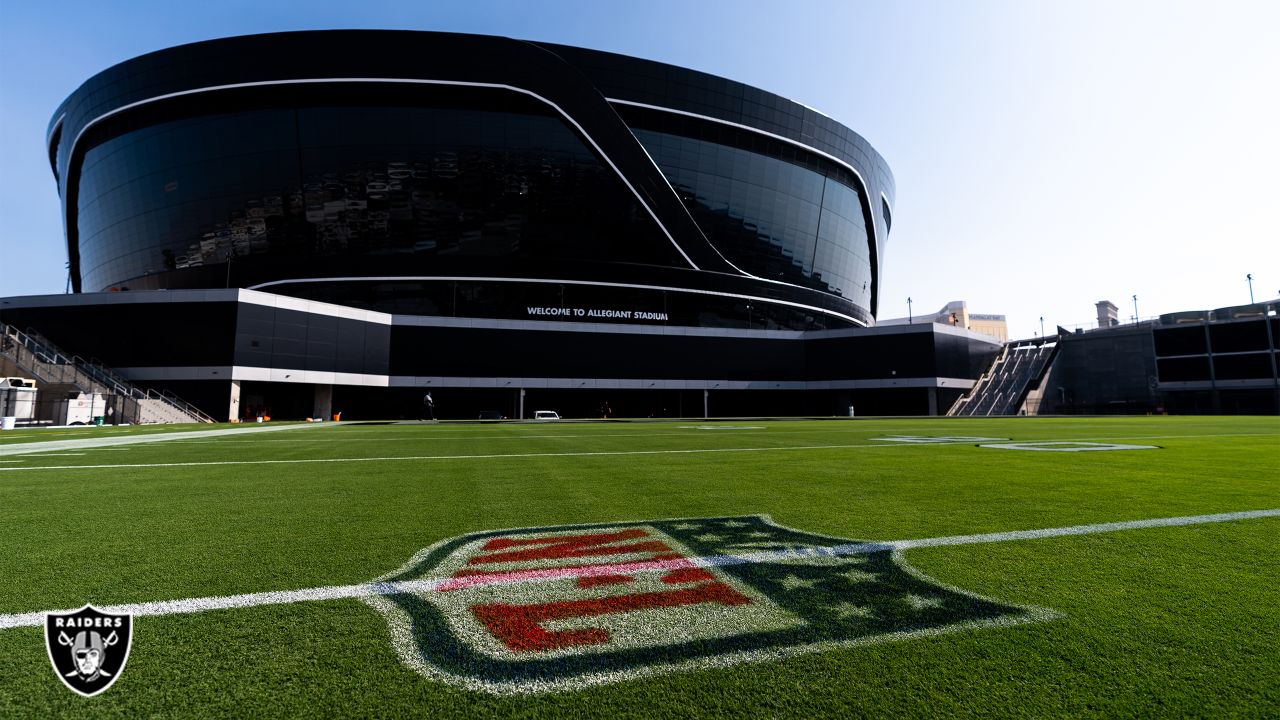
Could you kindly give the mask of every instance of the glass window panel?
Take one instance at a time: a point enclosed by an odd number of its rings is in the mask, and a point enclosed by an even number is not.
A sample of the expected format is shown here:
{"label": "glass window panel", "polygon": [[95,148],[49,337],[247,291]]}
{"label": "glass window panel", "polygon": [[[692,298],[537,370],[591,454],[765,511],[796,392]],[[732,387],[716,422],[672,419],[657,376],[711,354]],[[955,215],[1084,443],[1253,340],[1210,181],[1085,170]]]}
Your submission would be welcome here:
{"label": "glass window panel", "polygon": [[[249,256],[286,259],[344,256],[405,258],[426,275],[434,258],[486,257],[627,262],[683,266],[683,260],[621,181],[558,116],[531,111],[526,100],[516,97],[505,111],[505,94],[477,90],[475,107],[325,106],[256,110],[163,121],[103,141],[86,152],[77,197],[82,284],[87,291],[106,289],[148,274],[249,260]],[[402,271],[401,260],[387,260],[388,271]]]}
{"label": "glass window panel", "polygon": [[[695,139],[657,130],[635,128],[634,135],[645,146],[713,244],[735,265],[751,274],[837,294],[865,308],[870,306],[870,283],[858,279],[870,277],[868,242],[860,192],[813,169],[773,155],[799,159],[795,152],[764,154],[704,139]],[[664,152],[670,147],[680,147],[679,153]],[[698,128],[701,135],[711,134],[705,127]]]}

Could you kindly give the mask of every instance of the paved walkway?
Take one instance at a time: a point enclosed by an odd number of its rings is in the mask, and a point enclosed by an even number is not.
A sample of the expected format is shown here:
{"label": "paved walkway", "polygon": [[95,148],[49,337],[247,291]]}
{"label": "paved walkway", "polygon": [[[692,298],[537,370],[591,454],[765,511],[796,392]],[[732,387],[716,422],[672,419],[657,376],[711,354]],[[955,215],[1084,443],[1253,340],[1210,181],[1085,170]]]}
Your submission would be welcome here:
{"label": "paved walkway", "polygon": [[160,433],[106,437],[69,439],[56,439],[45,441],[15,443],[11,445],[0,445],[0,456],[9,456],[127,445],[151,443],[196,438],[206,439],[234,435],[269,432],[313,429],[323,427],[337,427],[336,423],[307,423],[284,425],[255,424],[251,426],[181,432]]}

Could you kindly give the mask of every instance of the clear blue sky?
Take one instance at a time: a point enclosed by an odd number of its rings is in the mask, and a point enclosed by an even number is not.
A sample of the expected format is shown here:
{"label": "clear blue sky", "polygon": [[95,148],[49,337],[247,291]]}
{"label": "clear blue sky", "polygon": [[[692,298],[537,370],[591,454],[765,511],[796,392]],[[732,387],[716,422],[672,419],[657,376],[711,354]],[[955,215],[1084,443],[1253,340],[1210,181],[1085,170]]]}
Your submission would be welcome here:
{"label": "clear blue sky", "polygon": [[1096,300],[1109,299],[1131,316],[1135,293],[1142,316],[1247,303],[1246,273],[1253,273],[1257,299],[1280,296],[1280,2],[974,0],[789,2],[748,0],[501,2],[472,1],[354,2],[0,2],[0,218],[0,296],[63,292],[65,253],[56,189],[42,148],[45,126],[57,104],[92,74],[132,56],[183,43],[238,34],[319,28],[390,28],[488,33],[592,47],[687,66],[755,85],[819,109],[863,134],[886,157],[897,178],[898,195],[881,288],[881,317],[906,316],[909,295],[918,314],[963,298],[973,312],[1005,313],[1016,337],[1038,333],[1040,315],[1048,327],[1089,323]]}

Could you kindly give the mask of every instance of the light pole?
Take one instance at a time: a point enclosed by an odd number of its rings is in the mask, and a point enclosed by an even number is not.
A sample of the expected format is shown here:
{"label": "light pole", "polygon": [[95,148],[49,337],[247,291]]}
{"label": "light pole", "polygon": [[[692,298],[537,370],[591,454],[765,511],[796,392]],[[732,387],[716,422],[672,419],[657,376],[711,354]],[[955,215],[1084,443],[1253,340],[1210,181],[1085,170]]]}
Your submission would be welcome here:
{"label": "light pole", "polygon": [[1044,329],[1044,317],[1040,315],[1039,321],[1040,319],[1040,334],[1042,338],[1045,336]]}
{"label": "light pole", "polygon": [[1249,289],[1250,299],[1250,304],[1254,304],[1254,297],[1252,289],[1252,277],[1251,273],[1246,275],[1247,280]]}
{"label": "light pole", "polygon": [[1137,301],[1138,299],[1135,293],[1132,297],[1134,305],[1134,318],[1135,324],[1139,321],[1139,317]]}
{"label": "light pole", "polygon": [[913,324],[912,303],[912,298],[908,297],[907,299],[909,311],[909,324]]}

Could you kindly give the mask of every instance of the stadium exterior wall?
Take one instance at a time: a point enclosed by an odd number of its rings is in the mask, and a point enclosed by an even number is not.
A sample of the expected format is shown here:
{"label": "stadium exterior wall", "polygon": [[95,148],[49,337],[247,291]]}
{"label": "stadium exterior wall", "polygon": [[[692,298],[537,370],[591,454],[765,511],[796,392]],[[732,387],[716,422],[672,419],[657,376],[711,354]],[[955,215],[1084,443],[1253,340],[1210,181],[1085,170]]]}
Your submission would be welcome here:
{"label": "stadium exterior wall", "polygon": [[746,305],[778,329],[821,329],[872,324],[895,187],[886,163],[861,137],[819,113],[764,91],[698,72],[606,53],[484,36],[388,31],[328,31],[236,37],[163,50],[115,66],[87,81],[56,111],[48,136],[50,158],[61,192],[73,289],[81,291],[271,286],[271,292],[427,314],[519,316],[523,308],[555,301],[562,290],[621,288],[647,309],[721,301],[688,321],[707,326],[743,325]]}
{"label": "stadium exterior wall", "polygon": [[335,388],[335,409],[348,411],[347,417],[415,417],[425,390],[438,390],[442,415],[473,419],[481,409],[510,410],[526,390],[526,415],[539,400],[577,416],[589,416],[605,401],[621,416],[701,416],[705,391],[713,415],[846,415],[851,404],[859,414],[936,414],[944,411],[990,362],[1000,345],[971,331],[933,324],[819,331],[782,331],[626,326],[604,323],[505,321],[393,315],[241,289],[198,291],[150,291],[8,298],[0,300],[0,320],[16,327],[33,327],[68,352],[95,357],[141,385],[171,388],[217,417],[236,417],[227,403],[230,382],[245,383],[244,393],[262,397],[252,405],[271,404],[282,418],[311,415],[312,388]]}
{"label": "stadium exterior wall", "polygon": [[598,51],[486,36],[394,31],[315,31],[226,38],[158,51],[115,65],[87,81],[56,110],[45,139],[61,199],[73,295],[0,299],[0,320],[39,331],[73,353],[98,358],[138,382],[177,390],[216,416],[237,416],[233,400],[242,396],[304,416],[322,397],[366,415],[414,415],[424,388],[447,388],[457,418],[520,395],[585,414],[607,400],[619,415],[846,414],[850,405],[867,414],[937,414],[974,381],[999,346],[987,338],[940,325],[875,329],[881,267],[896,190],[886,161],[858,134],[817,111],[759,89],[696,71]]}

